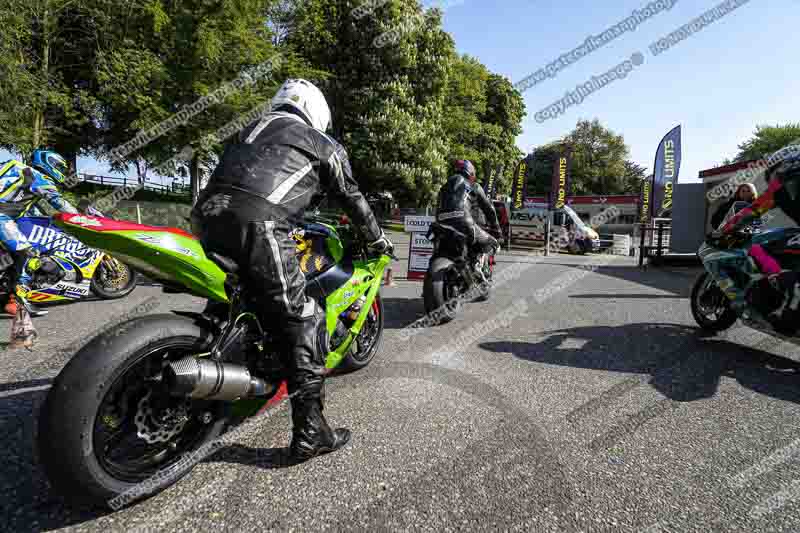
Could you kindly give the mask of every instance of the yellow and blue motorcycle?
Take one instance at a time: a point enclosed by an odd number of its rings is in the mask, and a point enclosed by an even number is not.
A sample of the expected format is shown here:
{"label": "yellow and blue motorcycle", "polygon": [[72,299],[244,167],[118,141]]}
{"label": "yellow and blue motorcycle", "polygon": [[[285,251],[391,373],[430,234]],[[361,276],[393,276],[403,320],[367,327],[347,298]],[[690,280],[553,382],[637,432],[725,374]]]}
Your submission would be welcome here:
{"label": "yellow and blue motorcycle", "polygon": [[[88,247],[80,241],[59,229],[48,216],[39,216],[23,216],[16,220],[19,230],[41,255],[28,260],[27,269],[32,274],[31,290],[25,295],[25,299],[36,304],[45,303],[78,301],[94,295],[102,299],[114,299],[121,298],[131,293],[137,285],[137,276],[131,267],[102,251]],[[16,274],[13,258],[6,250],[0,250],[0,288],[6,291],[13,290]]]}

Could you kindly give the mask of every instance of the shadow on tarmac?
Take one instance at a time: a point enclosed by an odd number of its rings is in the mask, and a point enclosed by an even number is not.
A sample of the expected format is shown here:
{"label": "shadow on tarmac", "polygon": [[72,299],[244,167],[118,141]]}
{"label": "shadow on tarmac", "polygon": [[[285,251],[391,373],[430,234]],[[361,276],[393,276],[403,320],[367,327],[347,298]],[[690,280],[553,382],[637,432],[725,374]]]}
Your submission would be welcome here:
{"label": "shadow on tarmac", "polygon": [[4,445],[0,451],[0,462],[4,465],[0,472],[0,514],[3,518],[3,530],[19,532],[26,531],[47,531],[80,524],[100,517],[108,512],[70,507],[51,490],[39,463],[36,450],[36,420],[39,414],[39,409],[48,391],[40,389],[52,383],[53,379],[36,379],[0,385],[0,430],[4,437]]}
{"label": "shadow on tarmac", "polygon": [[[619,326],[589,326],[542,332],[548,338],[538,343],[500,341],[481,343],[480,348],[499,353],[510,353],[519,358],[533,362],[587,369],[650,375],[649,385],[671,400],[682,402],[694,401],[712,397],[718,388],[721,377],[726,376],[737,380],[742,386],[764,395],[782,400],[800,403],[800,363],[773,354],[759,348],[777,347],[781,342],[770,337],[754,348],[738,344],[702,333],[700,329],[674,324],[635,323]],[[561,348],[567,339],[587,341],[579,348]]]}
{"label": "shadow on tarmac", "polygon": [[[613,277],[659,290],[669,292],[681,298],[689,298],[694,284],[697,278],[702,271],[698,269],[688,269],[663,270],[652,268],[644,270],[635,265],[603,265],[594,267],[594,274]],[[671,296],[647,295],[614,295],[613,298],[631,298],[635,297],[646,298],[667,298]],[[597,294],[598,295],[588,294],[584,295],[572,295],[571,298],[607,298],[611,295]],[[551,265],[574,269],[586,270],[575,264],[563,263],[546,263]]]}

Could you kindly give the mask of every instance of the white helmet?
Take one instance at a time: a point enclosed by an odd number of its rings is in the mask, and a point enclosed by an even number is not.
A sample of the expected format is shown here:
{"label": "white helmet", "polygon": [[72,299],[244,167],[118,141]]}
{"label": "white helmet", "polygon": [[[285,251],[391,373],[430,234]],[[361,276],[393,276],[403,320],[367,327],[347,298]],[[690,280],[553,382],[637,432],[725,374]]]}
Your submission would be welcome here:
{"label": "white helmet", "polygon": [[287,105],[291,106],[303,115],[311,124],[314,128],[324,133],[331,124],[331,113],[323,93],[314,84],[302,79],[287,79],[271,101],[271,109],[275,110],[278,106]]}

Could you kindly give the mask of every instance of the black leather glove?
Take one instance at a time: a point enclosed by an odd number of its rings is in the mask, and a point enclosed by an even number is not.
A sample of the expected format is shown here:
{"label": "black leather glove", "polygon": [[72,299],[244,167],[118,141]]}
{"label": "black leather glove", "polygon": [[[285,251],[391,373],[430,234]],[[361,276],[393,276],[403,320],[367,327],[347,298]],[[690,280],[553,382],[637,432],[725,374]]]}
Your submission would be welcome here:
{"label": "black leather glove", "polygon": [[381,237],[377,240],[369,244],[368,248],[372,251],[383,254],[392,255],[394,250],[394,246],[391,242],[386,236],[384,232],[381,232]]}

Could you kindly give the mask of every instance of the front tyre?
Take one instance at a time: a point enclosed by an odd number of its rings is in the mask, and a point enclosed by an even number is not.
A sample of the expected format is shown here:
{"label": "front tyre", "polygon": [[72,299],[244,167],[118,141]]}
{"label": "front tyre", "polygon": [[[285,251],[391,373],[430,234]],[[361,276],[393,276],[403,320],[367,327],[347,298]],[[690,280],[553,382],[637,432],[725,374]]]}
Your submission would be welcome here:
{"label": "front tyre", "polygon": [[384,328],[384,309],[382,299],[379,292],[377,293],[365,321],[348,354],[343,360],[341,364],[341,369],[343,373],[353,372],[361,369],[367,366],[379,351],[381,346]]}
{"label": "front tyre", "polygon": [[[161,314],[136,318],[93,339],[73,357],[56,378],[40,412],[38,439],[39,456],[48,479],[55,490],[71,502],[80,505],[117,508],[109,501],[143,482],[149,489],[145,495],[163,490],[183,477],[192,468],[177,464],[181,457],[217,437],[226,430],[229,413],[227,403],[176,398],[160,408],[152,402],[156,380],[166,362],[202,352],[210,343],[211,335],[191,319],[170,314]],[[157,474],[163,481],[151,489],[147,480]]]}
{"label": "front tyre", "polygon": [[723,331],[731,327],[736,321],[738,317],[732,308],[729,300],[715,282],[708,272],[703,272],[695,283],[691,295],[691,309],[694,319],[703,330],[715,333]]}
{"label": "front tyre", "polygon": [[99,265],[91,281],[91,289],[94,294],[103,299],[117,299],[126,296],[132,292],[137,284],[137,274],[130,266],[110,256],[106,256]]}
{"label": "front tyre", "polygon": [[584,242],[585,241],[575,239],[570,245],[569,248],[570,253],[574,255],[585,255],[587,252],[587,247]]}
{"label": "front tyre", "polygon": [[435,313],[439,318],[437,324],[444,324],[453,320],[460,310],[462,305],[454,278],[454,263],[446,258],[438,257],[432,259],[424,281],[423,290],[425,309],[428,315]]}

